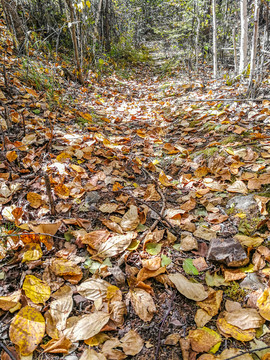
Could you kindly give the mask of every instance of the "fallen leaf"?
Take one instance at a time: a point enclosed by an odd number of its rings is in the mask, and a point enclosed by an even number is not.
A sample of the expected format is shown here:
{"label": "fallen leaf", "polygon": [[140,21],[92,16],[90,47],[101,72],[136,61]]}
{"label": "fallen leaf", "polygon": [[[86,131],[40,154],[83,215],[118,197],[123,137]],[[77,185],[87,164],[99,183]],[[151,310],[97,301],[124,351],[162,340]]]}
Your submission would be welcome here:
{"label": "fallen leaf", "polygon": [[42,340],[45,333],[45,320],[39,311],[34,308],[30,306],[26,306],[20,310],[13,319],[10,325],[9,332],[9,336],[11,341],[19,347],[20,353],[21,355],[26,356],[32,353],[37,347]]}
{"label": "fallen leaf", "polygon": [[230,192],[236,193],[247,194],[248,192],[248,190],[244,182],[240,180],[236,180],[232,185],[228,186],[226,190]]}
{"label": "fallen leaf", "polygon": [[85,340],[90,338],[99,333],[102,328],[107,324],[111,316],[107,313],[100,311],[95,312],[95,313],[78,317],[71,327],[66,328],[63,332],[66,337],[73,342],[81,340]]}
{"label": "fallen leaf", "polygon": [[[191,346],[193,351],[200,352],[206,352],[211,351],[211,350],[214,346],[218,344],[220,345],[222,340],[220,335],[218,333],[211,329],[206,327],[203,327],[203,328],[189,331],[188,339],[190,340]],[[219,345],[217,348],[216,346],[214,351],[215,353],[218,349]]]}
{"label": "fallen leaf", "polygon": [[144,290],[139,288],[135,288],[135,289],[130,291],[131,302],[134,309],[137,315],[144,321],[151,321],[155,312],[156,312],[156,307],[152,298],[150,294],[149,294]]}
{"label": "fallen leaf", "polygon": [[90,300],[94,301],[101,297],[102,298],[106,298],[108,288],[111,284],[104,280],[99,278],[92,278],[83,282],[77,287],[77,291],[78,291],[80,295]]}
{"label": "fallen leaf", "polygon": [[205,290],[203,285],[198,283],[194,283],[188,280],[186,277],[179,273],[174,273],[176,274],[171,274],[169,275],[169,279],[174,283],[178,291],[183,295],[189,299],[197,301],[201,301],[207,298],[208,296],[208,292],[206,291]]}
{"label": "fallen leaf", "polygon": [[230,324],[236,326],[242,330],[247,330],[252,328],[252,329],[261,327],[264,323],[265,321],[259,314],[256,309],[250,308],[245,308],[230,312],[225,312],[225,320]]}
{"label": "fallen leaf", "polygon": [[80,360],[106,360],[106,357],[102,354],[97,352],[93,349],[90,347],[85,350],[84,351],[80,358]]}
{"label": "fallen leaf", "polygon": [[25,278],[24,282],[22,287],[25,292],[25,295],[32,301],[37,304],[40,303],[45,304],[45,302],[49,299],[51,295],[51,291],[50,286],[49,286],[41,280],[32,275],[26,275]]}
{"label": "fallen leaf", "polygon": [[241,330],[241,329],[235,326],[228,323],[225,318],[225,314],[223,313],[221,314],[220,314],[218,319],[217,322],[217,326],[220,332],[226,336],[230,336],[237,340],[242,341],[246,341],[244,342],[250,341],[255,338],[256,333],[256,329]]}
{"label": "fallen leaf", "polygon": [[134,355],[136,355],[142,350],[144,343],[143,339],[140,336],[136,331],[132,330],[131,330],[127,333],[126,333],[124,337],[120,339],[121,345],[121,346],[126,355],[136,356]]}
{"label": "fallen leaf", "polygon": [[209,295],[205,300],[198,302],[197,301],[197,305],[201,307],[204,310],[212,317],[218,314],[223,297],[223,291],[220,290],[216,291],[212,290]]}
{"label": "fallen leaf", "polygon": [[121,221],[120,225],[124,231],[131,231],[136,229],[140,222],[138,212],[137,206],[131,205],[129,210],[126,212]]}
{"label": "fallen leaf", "polygon": [[128,232],[127,234],[121,235],[115,235],[111,236],[108,240],[99,247],[97,256],[103,258],[112,257],[126,250],[131,243],[133,239],[137,238],[137,232]]}

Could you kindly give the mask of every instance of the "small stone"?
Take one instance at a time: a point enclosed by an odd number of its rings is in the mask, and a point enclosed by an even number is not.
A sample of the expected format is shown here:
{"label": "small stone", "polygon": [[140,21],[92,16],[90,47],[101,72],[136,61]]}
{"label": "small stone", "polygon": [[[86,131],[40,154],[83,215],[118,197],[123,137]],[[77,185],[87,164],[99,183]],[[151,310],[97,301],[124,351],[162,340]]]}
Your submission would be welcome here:
{"label": "small stone", "polygon": [[209,260],[211,260],[226,264],[229,267],[240,267],[245,265],[249,262],[249,258],[248,258],[246,253],[240,243],[232,238],[214,238],[210,243],[207,258]]}
{"label": "small stone", "polygon": [[250,210],[257,211],[258,211],[258,208],[257,203],[253,196],[253,195],[241,195],[233,197],[229,200],[226,207],[228,208],[232,208],[232,206],[235,210],[244,212],[250,212]]}
{"label": "small stone", "polygon": [[97,191],[91,191],[86,194],[85,203],[88,205],[92,204],[96,204],[100,199],[101,197]]}

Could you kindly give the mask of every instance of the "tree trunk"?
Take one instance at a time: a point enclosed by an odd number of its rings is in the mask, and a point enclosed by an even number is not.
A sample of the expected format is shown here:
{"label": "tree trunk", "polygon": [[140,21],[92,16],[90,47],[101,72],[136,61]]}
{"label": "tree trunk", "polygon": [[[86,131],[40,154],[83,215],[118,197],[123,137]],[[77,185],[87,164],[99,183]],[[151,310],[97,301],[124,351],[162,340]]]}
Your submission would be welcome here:
{"label": "tree trunk", "polygon": [[25,52],[25,33],[23,24],[17,12],[17,6],[15,1],[13,0],[1,0],[2,5],[5,15],[7,23],[8,26],[10,30],[14,35],[17,41],[17,49],[18,53],[21,53]]}
{"label": "tree trunk", "polygon": [[216,40],[217,36],[216,23],[216,0],[212,0],[213,21],[213,75],[215,80],[217,77],[217,45]]}
{"label": "tree trunk", "polygon": [[259,0],[255,0],[254,15],[254,24],[253,31],[252,48],[251,52],[250,69],[249,83],[248,92],[251,93],[253,86],[253,78],[255,70],[256,64],[257,47],[258,35],[258,31],[259,11]]}
{"label": "tree trunk", "polygon": [[242,73],[245,69],[247,65],[247,56],[248,36],[248,27],[247,6],[247,0],[240,0],[241,21],[241,35],[240,52],[240,56],[239,73],[242,74]]}
{"label": "tree trunk", "polygon": [[78,44],[76,34],[75,19],[74,14],[74,10],[72,5],[71,0],[66,0],[70,13],[71,27],[71,33],[74,50],[74,55],[76,64],[77,74],[78,81],[82,84],[83,84],[83,80],[81,68],[80,64],[80,60],[78,48]]}
{"label": "tree trunk", "polygon": [[195,8],[196,16],[197,25],[196,29],[195,46],[195,63],[196,71],[198,71],[198,65],[199,47],[199,37],[200,25],[199,8],[198,0],[196,2]]}
{"label": "tree trunk", "polygon": [[234,56],[234,60],[235,76],[236,76],[238,72],[237,56],[236,40],[235,39],[235,28],[233,28],[233,34],[232,32],[233,40],[233,44]]}

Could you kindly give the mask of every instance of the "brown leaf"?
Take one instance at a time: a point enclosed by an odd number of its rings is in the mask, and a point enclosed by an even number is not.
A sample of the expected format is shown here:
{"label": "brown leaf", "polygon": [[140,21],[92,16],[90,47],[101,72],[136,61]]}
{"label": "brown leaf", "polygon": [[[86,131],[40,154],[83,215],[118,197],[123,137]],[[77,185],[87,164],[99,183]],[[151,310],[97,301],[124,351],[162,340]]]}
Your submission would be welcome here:
{"label": "brown leaf", "polygon": [[137,315],[144,321],[151,321],[155,312],[156,312],[156,307],[152,298],[150,294],[149,294],[144,290],[139,288],[135,288],[135,289],[130,291],[131,302],[134,309]]}

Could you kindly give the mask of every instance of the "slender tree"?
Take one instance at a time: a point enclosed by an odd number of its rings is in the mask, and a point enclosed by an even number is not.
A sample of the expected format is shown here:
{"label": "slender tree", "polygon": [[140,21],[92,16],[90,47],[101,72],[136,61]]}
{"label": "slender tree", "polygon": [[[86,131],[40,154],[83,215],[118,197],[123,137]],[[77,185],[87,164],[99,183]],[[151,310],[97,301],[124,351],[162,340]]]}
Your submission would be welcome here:
{"label": "slender tree", "polygon": [[241,37],[240,50],[240,54],[239,73],[241,74],[245,69],[247,65],[247,59],[248,39],[248,26],[247,5],[247,0],[240,0],[240,4],[241,22]]}
{"label": "slender tree", "polygon": [[216,16],[216,0],[212,0],[212,4],[213,20],[213,74],[215,80],[217,77],[217,33]]}
{"label": "slender tree", "polygon": [[252,48],[251,53],[250,68],[249,85],[248,92],[251,94],[253,86],[253,81],[256,64],[257,47],[258,37],[258,31],[259,11],[259,0],[255,0],[254,9],[254,24],[253,31]]}

